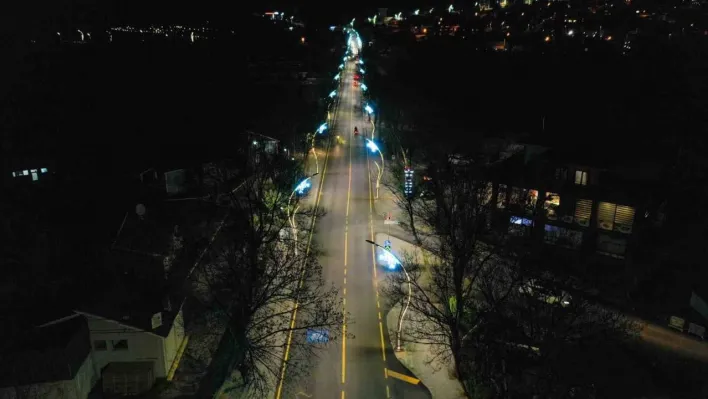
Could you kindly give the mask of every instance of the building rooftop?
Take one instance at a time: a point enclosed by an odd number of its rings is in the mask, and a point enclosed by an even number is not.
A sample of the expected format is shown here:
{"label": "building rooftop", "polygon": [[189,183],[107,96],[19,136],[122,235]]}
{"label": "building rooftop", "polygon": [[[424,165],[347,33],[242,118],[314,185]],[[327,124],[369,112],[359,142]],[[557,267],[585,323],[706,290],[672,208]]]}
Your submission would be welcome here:
{"label": "building rooftop", "polygon": [[91,350],[87,323],[85,318],[79,315],[74,315],[49,324],[27,330],[10,343],[4,346],[0,364],[0,386],[19,386],[45,382],[73,379]]}
{"label": "building rooftop", "polygon": [[90,316],[96,316],[110,320],[164,337],[168,335],[184,300],[184,295],[174,292],[165,284],[149,280],[129,277],[116,280],[112,285],[78,308],[77,312]]}

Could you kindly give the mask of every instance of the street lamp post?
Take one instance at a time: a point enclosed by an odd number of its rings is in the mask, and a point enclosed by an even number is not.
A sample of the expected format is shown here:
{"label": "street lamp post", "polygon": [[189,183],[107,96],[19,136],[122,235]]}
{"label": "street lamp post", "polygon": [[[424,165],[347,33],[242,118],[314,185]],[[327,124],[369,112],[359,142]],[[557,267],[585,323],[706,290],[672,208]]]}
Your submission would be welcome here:
{"label": "street lamp post", "polygon": [[[320,134],[324,132],[327,128],[327,123],[322,123],[317,130],[312,136],[311,145],[311,149],[314,155],[316,164],[316,173],[319,173],[319,167],[317,153],[315,147],[315,139],[317,134]],[[329,111],[328,113],[328,119],[329,117]]]}
{"label": "street lamp post", "polygon": [[402,324],[406,313],[409,307],[411,301],[412,293],[412,288],[410,276],[407,271],[402,261],[397,257],[388,249],[382,246],[371,240],[365,240],[366,242],[375,246],[386,252],[388,254],[400,265],[406,276],[408,288],[408,295],[406,304],[399,316],[398,324],[397,328],[396,347],[396,351],[402,351],[401,341],[402,329]]}
{"label": "street lamp post", "polygon": [[364,108],[364,109],[368,114],[368,119],[372,126],[372,131],[371,136],[372,134],[371,140],[374,140],[375,138],[375,125],[373,119],[372,121],[373,110],[371,106],[367,104],[366,104]]}
{"label": "street lamp post", "polygon": [[381,162],[381,167],[379,169],[379,173],[377,178],[376,189],[376,199],[380,198],[379,197],[379,193],[380,181],[384,171],[384,157],[382,153],[376,143],[369,139],[367,139],[367,147],[373,151],[371,152],[377,152],[380,154],[382,163]]}
{"label": "street lamp post", "polygon": [[[305,189],[311,186],[310,181],[313,177],[320,173],[314,173],[301,181],[295,188],[292,192],[289,198],[286,210],[287,214],[288,220],[291,226],[296,244],[297,244],[297,230],[295,219],[295,216],[299,207],[295,209],[291,217],[290,209],[290,205],[292,198],[295,194],[297,192],[303,193]],[[296,256],[297,254],[297,245],[295,246]]]}

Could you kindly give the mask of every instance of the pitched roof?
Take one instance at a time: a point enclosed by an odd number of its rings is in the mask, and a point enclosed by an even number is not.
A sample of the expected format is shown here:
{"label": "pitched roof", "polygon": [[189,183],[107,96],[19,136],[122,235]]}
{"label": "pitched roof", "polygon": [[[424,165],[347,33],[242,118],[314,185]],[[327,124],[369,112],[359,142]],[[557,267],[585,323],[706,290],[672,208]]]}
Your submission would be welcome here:
{"label": "pitched roof", "polygon": [[58,321],[28,330],[9,345],[1,356],[3,360],[0,364],[0,387],[19,386],[47,382],[73,379],[91,350],[88,327],[85,318],[79,315],[75,315]]}
{"label": "pitched roof", "polygon": [[[177,314],[184,300],[184,295],[170,293],[168,288],[147,280],[136,280],[132,282],[125,281],[116,283],[97,297],[83,305],[79,306],[76,311],[87,316],[97,317],[109,320],[147,332],[166,337],[172,328]],[[153,329],[153,317],[159,313],[162,321]]]}

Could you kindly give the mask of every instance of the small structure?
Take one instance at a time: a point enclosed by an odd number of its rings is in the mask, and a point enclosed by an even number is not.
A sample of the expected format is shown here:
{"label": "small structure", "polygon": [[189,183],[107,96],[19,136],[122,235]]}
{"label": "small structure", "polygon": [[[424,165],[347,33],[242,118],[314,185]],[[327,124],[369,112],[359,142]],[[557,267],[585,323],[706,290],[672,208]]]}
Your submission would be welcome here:
{"label": "small structure", "polygon": [[76,313],[61,319],[53,321],[27,331],[10,346],[11,350],[0,355],[0,398],[9,399],[32,397],[51,399],[85,399],[98,379],[98,369],[93,360],[89,338],[89,332],[86,319]]}

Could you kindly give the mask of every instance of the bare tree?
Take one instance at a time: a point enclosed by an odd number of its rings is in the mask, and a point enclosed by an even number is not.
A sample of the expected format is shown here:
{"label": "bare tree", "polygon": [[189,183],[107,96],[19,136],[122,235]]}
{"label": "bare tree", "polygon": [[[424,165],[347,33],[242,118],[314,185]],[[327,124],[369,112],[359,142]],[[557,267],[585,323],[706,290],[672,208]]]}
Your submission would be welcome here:
{"label": "bare tree", "polygon": [[[436,155],[431,151],[427,162],[420,168],[427,178],[420,179],[412,195],[405,192],[401,181],[388,182],[400,207],[407,212],[405,227],[419,246],[433,255],[432,264],[424,265],[409,257],[404,260],[413,289],[403,332],[404,340],[432,345],[433,361],[451,362],[468,397],[510,397],[514,392],[537,393],[559,397],[575,392],[593,392],[593,378],[569,371],[570,354],[590,360],[587,345],[621,343],[632,335],[631,325],[616,313],[591,304],[567,281],[560,281],[544,272],[544,262],[538,251],[538,241],[531,227],[509,225],[508,218],[495,220],[498,193],[490,182],[493,177],[493,165],[484,163],[484,156]],[[407,303],[409,294],[406,274],[390,274],[387,294],[393,303]]]}
{"label": "bare tree", "polygon": [[[290,377],[307,370],[299,360],[315,353],[322,345],[306,343],[304,337],[307,329],[336,331],[343,317],[340,297],[334,287],[327,287],[322,276],[322,269],[317,259],[317,250],[305,232],[317,210],[299,207],[297,196],[292,191],[301,175],[297,165],[283,158],[261,154],[257,165],[239,189],[229,191],[230,213],[222,242],[215,245],[210,257],[191,277],[191,294],[202,310],[202,316],[216,325],[224,325],[225,331],[210,367],[221,370],[221,375],[215,372],[206,377],[218,380],[226,379],[233,387],[253,397],[266,397],[280,377],[281,367],[287,367]],[[285,345],[289,344],[297,349],[298,357],[291,357],[286,365],[282,364]],[[299,208],[294,222],[305,228],[293,229],[291,215],[295,208]],[[297,303],[297,324],[291,324],[294,308]],[[330,342],[339,338],[336,334],[328,336]]]}
{"label": "bare tree", "polygon": [[[469,353],[468,346],[474,343],[474,338],[485,324],[489,314],[493,314],[513,290],[513,275],[506,272],[514,268],[519,257],[505,252],[507,248],[502,238],[493,230],[491,221],[492,188],[485,180],[486,169],[475,164],[473,159],[436,154],[426,165],[425,172],[428,176],[424,189],[421,184],[413,195],[408,195],[397,182],[389,185],[397,197],[398,205],[408,213],[406,227],[418,244],[434,255],[434,265],[428,267],[412,264],[407,266],[413,288],[405,334],[406,339],[433,345],[436,357],[453,361],[456,373],[463,385],[467,394],[471,395],[467,382],[472,379],[469,363],[465,357]],[[393,302],[407,300],[408,292],[404,276],[393,274],[387,293]]]}
{"label": "bare tree", "polygon": [[[490,387],[489,396],[507,398],[518,394],[535,395],[550,398],[565,398],[624,397],[637,393],[637,375],[628,372],[620,376],[614,370],[628,365],[625,344],[635,337],[638,331],[637,326],[619,313],[588,301],[579,291],[574,289],[571,280],[556,277],[527,265],[522,269],[509,269],[512,280],[517,282],[504,303],[486,318],[484,327],[473,337],[474,343],[468,346],[468,360],[476,380]],[[621,390],[618,385],[633,386],[634,392]],[[525,276],[515,276],[518,270],[523,270]],[[490,287],[483,287],[484,292],[495,291]]]}

